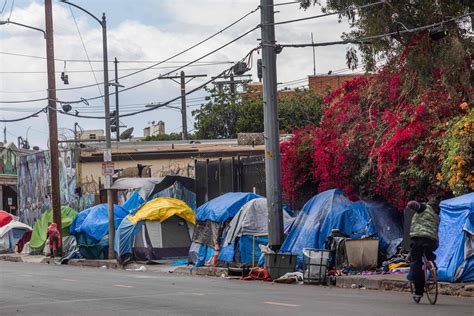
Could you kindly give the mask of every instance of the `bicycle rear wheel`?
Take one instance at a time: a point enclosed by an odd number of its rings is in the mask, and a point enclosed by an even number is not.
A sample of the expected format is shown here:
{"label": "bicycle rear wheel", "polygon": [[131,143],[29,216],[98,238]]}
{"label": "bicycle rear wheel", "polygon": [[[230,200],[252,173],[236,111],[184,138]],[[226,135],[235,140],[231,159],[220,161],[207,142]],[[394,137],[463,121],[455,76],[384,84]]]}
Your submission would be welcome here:
{"label": "bicycle rear wheel", "polygon": [[436,269],[434,265],[431,261],[425,261],[427,264],[424,265],[425,280],[425,284],[426,294],[429,301],[432,305],[436,304],[438,293],[438,289],[437,274]]}

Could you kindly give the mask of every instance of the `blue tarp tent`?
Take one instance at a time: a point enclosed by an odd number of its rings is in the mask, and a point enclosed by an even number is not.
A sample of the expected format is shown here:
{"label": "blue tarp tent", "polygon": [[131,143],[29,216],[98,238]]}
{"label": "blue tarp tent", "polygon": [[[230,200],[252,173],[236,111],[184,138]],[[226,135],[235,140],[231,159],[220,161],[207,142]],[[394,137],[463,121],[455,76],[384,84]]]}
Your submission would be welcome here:
{"label": "blue tarp tent", "polygon": [[130,196],[125,202],[122,206],[128,213],[134,213],[145,201],[140,195],[138,191],[134,191]]}
{"label": "blue tarp tent", "polygon": [[294,223],[281,248],[280,252],[290,252],[297,255],[297,267],[302,269],[303,255],[303,248],[309,248],[324,249],[327,238],[330,234],[332,229],[338,229],[353,238],[360,238],[362,234],[374,235],[380,239],[380,249],[385,252],[390,251],[393,256],[396,246],[402,239],[402,233],[400,221],[392,216],[396,212],[386,205],[361,201],[355,202],[349,201],[343,194],[341,190],[333,189],[321,193],[315,196],[306,203],[296,218]]}
{"label": "blue tarp tent", "polygon": [[[103,259],[107,258],[108,239],[106,237],[108,234],[108,208],[107,204],[99,204],[80,212],[75,218],[71,224],[70,229],[70,234],[75,236],[79,250],[84,257],[90,259]],[[118,205],[114,205],[114,221],[115,229],[117,229],[124,218],[128,213],[125,209]]]}
{"label": "blue tarp tent", "polygon": [[213,199],[202,205],[196,210],[196,221],[204,221],[208,220],[219,223],[223,223],[228,219],[235,216],[235,215],[240,209],[244,205],[249,201],[253,199],[261,197],[259,195],[251,193],[234,192],[230,192]]}
{"label": "blue tarp tent", "polygon": [[436,262],[438,267],[438,278],[440,281],[453,282],[470,282],[474,281],[474,192],[448,200],[442,201],[440,205],[439,247],[436,252],[437,258]]}

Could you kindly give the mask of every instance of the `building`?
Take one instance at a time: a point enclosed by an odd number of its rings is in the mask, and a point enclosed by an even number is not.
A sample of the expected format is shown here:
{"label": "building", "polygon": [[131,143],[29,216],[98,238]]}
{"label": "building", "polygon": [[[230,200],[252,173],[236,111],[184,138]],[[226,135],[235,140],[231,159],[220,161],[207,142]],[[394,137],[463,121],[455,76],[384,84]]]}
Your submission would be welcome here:
{"label": "building", "polygon": [[165,134],[165,123],[161,120],[156,123],[154,122],[156,121],[151,122],[150,126],[143,129],[143,137],[147,137],[161,135]]}
{"label": "building", "polygon": [[96,129],[98,130],[85,130],[78,132],[78,135],[80,140],[105,140],[104,130],[100,129]]}
{"label": "building", "polygon": [[312,75],[308,76],[308,84],[310,89],[320,96],[324,96],[337,89],[341,88],[345,82],[349,81],[361,75],[356,74],[343,74],[339,75],[317,75],[316,76]]}

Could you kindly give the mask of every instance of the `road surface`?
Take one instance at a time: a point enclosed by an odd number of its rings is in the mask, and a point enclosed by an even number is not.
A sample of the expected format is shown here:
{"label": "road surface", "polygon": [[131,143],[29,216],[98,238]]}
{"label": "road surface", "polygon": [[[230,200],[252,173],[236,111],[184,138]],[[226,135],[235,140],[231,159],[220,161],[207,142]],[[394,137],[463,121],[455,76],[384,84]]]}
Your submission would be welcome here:
{"label": "road surface", "polygon": [[256,281],[227,280],[222,278],[188,276],[147,272],[113,270],[56,265],[0,262],[0,315],[194,315],[318,315],[427,315],[431,316],[440,315],[474,315],[474,299],[443,296],[439,298],[439,304],[432,306],[428,305],[425,298],[422,304],[415,304],[407,293],[344,289],[303,285],[287,285],[267,283]]}

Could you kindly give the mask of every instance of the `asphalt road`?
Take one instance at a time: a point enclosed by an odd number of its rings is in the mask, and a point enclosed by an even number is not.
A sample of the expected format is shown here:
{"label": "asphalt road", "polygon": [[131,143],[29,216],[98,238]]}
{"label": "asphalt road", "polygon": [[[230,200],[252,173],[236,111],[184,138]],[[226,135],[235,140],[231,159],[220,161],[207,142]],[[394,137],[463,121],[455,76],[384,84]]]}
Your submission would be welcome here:
{"label": "asphalt road", "polygon": [[0,262],[0,315],[194,315],[355,315],[432,315],[474,315],[474,299],[440,296],[438,305],[432,306],[426,303],[426,299],[420,304],[413,303],[409,294],[405,293],[343,289],[302,285],[285,285],[251,281],[229,280],[221,278],[185,276],[160,273],[112,270],[66,266]]}

